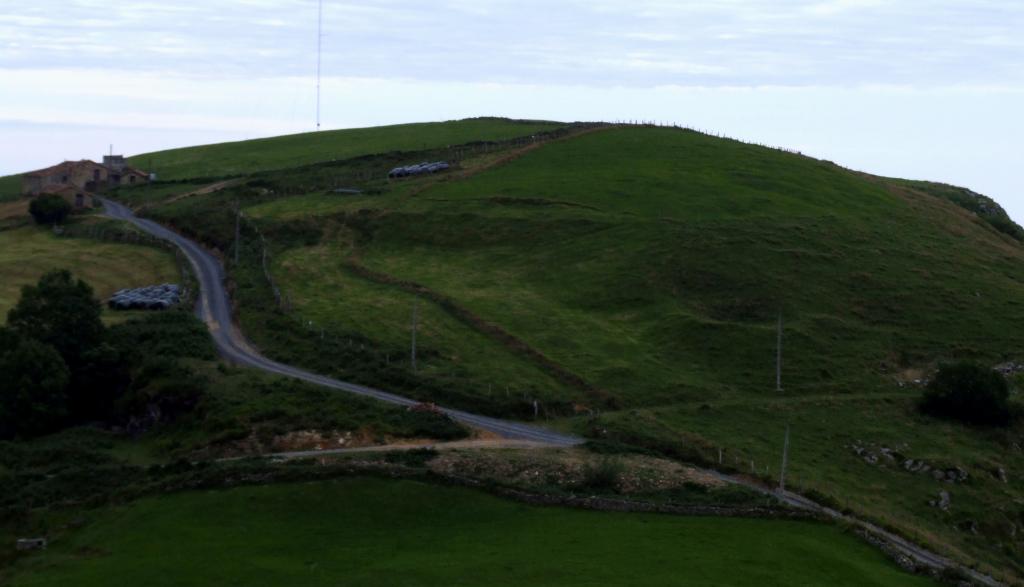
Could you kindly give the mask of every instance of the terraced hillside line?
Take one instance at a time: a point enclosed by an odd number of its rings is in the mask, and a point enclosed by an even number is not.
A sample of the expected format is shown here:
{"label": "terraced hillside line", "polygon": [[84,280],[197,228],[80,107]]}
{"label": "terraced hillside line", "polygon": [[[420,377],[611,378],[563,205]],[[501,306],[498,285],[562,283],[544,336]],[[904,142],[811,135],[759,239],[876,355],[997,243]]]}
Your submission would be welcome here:
{"label": "terraced hillside line", "polygon": [[497,341],[510,350],[526,358],[560,381],[589,394],[604,407],[614,408],[614,398],[607,392],[589,383],[581,376],[573,372],[498,325],[482,318],[449,297],[418,283],[401,279],[369,268],[351,257],[343,261],[343,266],[362,278],[379,284],[397,287],[409,293],[429,299],[459,321]]}
{"label": "terraced hillside line", "polygon": [[211,194],[239,184],[248,178],[235,178],[217,182],[207,185],[195,190],[175,196],[163,202],[164,205],[179,201],[193,196]]}

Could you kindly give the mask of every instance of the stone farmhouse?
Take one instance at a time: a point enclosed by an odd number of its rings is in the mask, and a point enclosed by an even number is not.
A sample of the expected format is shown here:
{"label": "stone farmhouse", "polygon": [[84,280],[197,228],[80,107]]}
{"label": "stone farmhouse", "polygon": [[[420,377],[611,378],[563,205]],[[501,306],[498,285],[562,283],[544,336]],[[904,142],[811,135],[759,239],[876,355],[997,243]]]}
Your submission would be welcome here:
{"label": "stone farmhouse", "polygon": [[128,166],[122,155],[109,155],[103,157],[103,163],[99,164],[89,160],[67,161],[51,167],[27,173],[22,176],[22,195],[35,196],[46,194],[53,194],[61,196],[76,208],[99,205],[95,195],[121,185],[134,185],[148,182],[151,178],[146,172]]}

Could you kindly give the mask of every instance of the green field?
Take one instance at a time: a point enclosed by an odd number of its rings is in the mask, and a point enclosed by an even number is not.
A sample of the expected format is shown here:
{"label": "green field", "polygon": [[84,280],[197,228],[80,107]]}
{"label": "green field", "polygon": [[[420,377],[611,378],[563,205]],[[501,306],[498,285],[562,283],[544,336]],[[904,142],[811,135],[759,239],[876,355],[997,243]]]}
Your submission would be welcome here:
{"label": "green field", "polygon": [[160,181],[199,177],[218,177],[299,166],[324,161],[337,160],[390,151],[418,151],[474,141],[498,141],[560,127],[561,123],[534,121],[512,121],[504,119],[479,118],[441,123],[420,123],[361,129],[327,131],[179,149],[138,155],[130,158],[131,164],[158,174]]}
{"label": "green field", "polygon": [[470,490],[440,487],[416,482],[357,479],[326,483],[267,486],[149,498],[115,510],[95,512],[85,527],[40,555],[23,560],[12,586],[74,585],[318,585],[658,585],[681,584],[753,586],[782,585],[927,585],[931,582],[902,573],[879,553],[834,527],[810,523],[603,513],[519,505]]}
{"label": "green field", "polygon": [[181,275],[173,256],[165,250],[145,246],[103,242],[82,238],[57,237],[48,228],[24,227],[0,232],[0,315],[5,321],[7,312],[17,301],[23,286],[34,284],[45,272],[56,269],[69,269],[75,276],[85,280],[92,286],[98,299],[105,299],[118,289],[180,281]]}

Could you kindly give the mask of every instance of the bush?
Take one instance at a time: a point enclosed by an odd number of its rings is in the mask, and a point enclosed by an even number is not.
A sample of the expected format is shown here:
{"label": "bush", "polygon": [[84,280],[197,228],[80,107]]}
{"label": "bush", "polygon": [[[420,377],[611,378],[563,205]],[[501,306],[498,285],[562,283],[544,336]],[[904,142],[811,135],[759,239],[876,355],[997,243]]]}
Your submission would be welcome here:
{"label": "bush", "polygon": [[72,372],[83,364],[86,353],[100,344],[106,330],[101,319],[102,306],[94,297],[92,287],[80,279],[75,279],[68,270],[55,270],[44,274],[36,285],[23,286],[18,303],[8,312],[7,322],[11,330],[26,338],[32,338],[56,348]]}
{"label": "bush", "polygon": [[625,470],[625,466],[622,461],[616,458],[606,456],[595,463],[591,463],[586,470],[579,488],[602,492],[618,492],[618,481]]}
{"label": "bush", "polygon": [[37,224],[61,224],[71,212],[72,208],[70,204],[60,196],[54,195],[43,195],[34,198],[31,202],[29,208],[30,213]]}
{"label": "bush", "polygon": [[205,377],[173,359],[165,357],[154,357],[146,359],[133,381],[130,389],[117,402],[117,412],[122,419],[141,418],[151,419],[150,425],[173,421],[182,415],[195,409],[206,394],[209,381]]}
{"label": "bush", "polygon": [[1008,426],[1013,418],[1013,411],[1010,406],[1008,386],[1005,379],[1000,373],[969,362],[962,362],[941,366],[936,376],[929,384],[920,404],[920,408],[924,413],[937,417],[955,420],[974,425],[993,426]]}
{"label": "bush", "polygon": [[37,436],[55,431],[64,424],[67,414],[67,388],[70,376],[64,361],[53,347],[31,339],[19,337],[11,331],[0,331],[0,369],[4,382],[0,387],[0,439]]}
{"label": "bush", "polygon": [[189,311],[183,309],[153,313],[112,326],[109,330],[109,339],[125,357],[130,357],[134,363],[141,363],[144,357],[165,357],[213,360],[217,355],[210,336],[205,324]]}

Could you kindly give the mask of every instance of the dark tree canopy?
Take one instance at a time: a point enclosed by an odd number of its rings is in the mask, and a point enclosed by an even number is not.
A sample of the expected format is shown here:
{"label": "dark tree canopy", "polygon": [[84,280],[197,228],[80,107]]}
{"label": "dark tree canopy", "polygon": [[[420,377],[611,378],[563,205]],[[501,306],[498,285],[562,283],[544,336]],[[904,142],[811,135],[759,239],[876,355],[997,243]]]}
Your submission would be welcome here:
{"label": "dark tree canopy", "polygon": [[73,207],[63,198],[57,195],[43,195],[34,198],[31,202],[29,207],[29,211],[37,224],[61,224],[71,212]]}
{"label": "dark tree canopy", "polygon": [[82,280],[75,280],[67,269],[46,273],[35,286],[23,286],[20,300],[16,306],[9,311],[7,318],[8,326],[22,337],[31,338],[52,346],[60,353],[68,367],[74,370],[84,363],[86,353],[99,345],[103,338],[105,328],[101,320],[102,306],[94,297],[92,288]]}
{"label": "dark tree canopy", "polygon": [[66,391],[70,378],[68,369],[61,357],[53,347],[32,339],[21,337],[6,329],[0,331],[0,373],[3,377],[3,382],[0,386],[0,439],[19,436],[30,437],[54,431],[64,424],[68,416]]}
{"label": "dark tree canopy", "polygon": [[[142,422],[143,429],[171,420],[197,407],[205,394],[206,380],[178,362],[178,356],[212,357],[213,351],[205,329],[180,318],[162,317],[159,323],[179,326],[173,332],[178,343],[176,348],[153,344],[150,339],[164,334],[144,322],[122,324],[112,334],[101,321],[102,306],[94,299],[92,288],[65,270],[46,273],[36,285],[24,287],[19,302],[8,314],[8,326],[0,329],[0,439],[37,436],[57,431],[64,426],[97,422]],[[167,355],[155,360],[151,355]]]}
{"label": "dark tree canopy", "polygon": [[929,384],[920,404],[922,411],[933,416],[956,420],[973,425],[1005,426],[1011,423],[1013,413],[1009,401],[1009,392],[1007,382],[1001,374],[991,369],[967,362],[941,366],[936,376]]}

